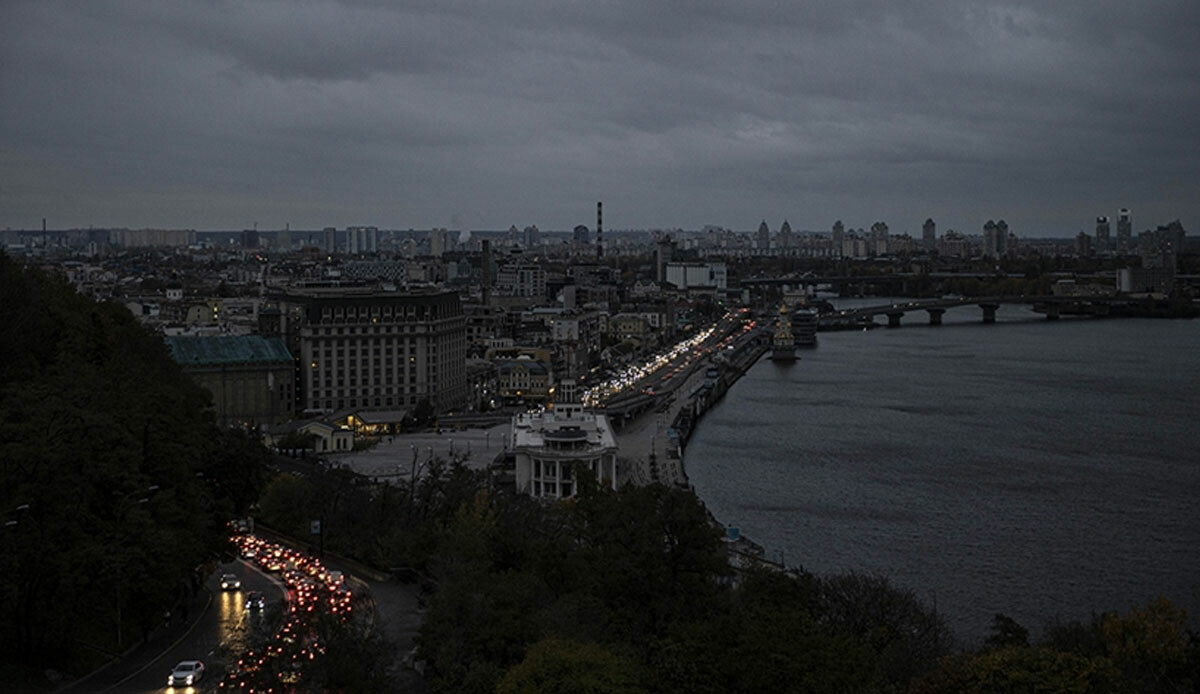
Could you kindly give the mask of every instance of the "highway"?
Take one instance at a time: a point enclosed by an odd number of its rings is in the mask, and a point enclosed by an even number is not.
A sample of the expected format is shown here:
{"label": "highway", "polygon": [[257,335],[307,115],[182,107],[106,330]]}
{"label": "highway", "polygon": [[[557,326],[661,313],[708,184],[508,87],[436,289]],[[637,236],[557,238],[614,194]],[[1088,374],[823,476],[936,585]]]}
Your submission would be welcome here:
{"label": "highway", "polygon": [[[711,335],[688,350],[684,351],[639,381],[630,389],[632,396],[614,398],[609,405],[609,410],[636,403],[639,397],[655,410],[654,416],[643,414],[628,421],[616,431],[619,455],[624,465],[623,478],[638,484],[646,484],[656,480],[668,484],[687,484],[679,460],[670,458],[668,451],[673,445],[668,436],[668,430],[686,401],[688,395],[704,382],[703,368],[710,356],[722,353],[743,338],[748,340],[755,324],[746,314],[728,314],[719,321]],[[657,462],[657,475],[652,472],[649,462],[652,452]]]}
{"label": "highway", "polygon": [[[238,560],[220,566],[208,580],[206,585],[212,596],[211,604],[194,628],[161,656],[121,682],[102,691],[117,694],[141,694],[169,692],[180,694],[201,694],[214,691],[226,671],[226,665],[241,655],[254,640],[264,640],[274,633],[272,627],[278,623],[286,605],[286,591],[282,582],[244,561]],[[207,668],[203,677],[196,687],[166,687],[166,678],[173,666],[181,660],[201,660]],[[265,610],[248,611],[244,607],[245,593],[256,590],[263,592],[268,601]],[[242,579],[242,589],[237,591],[222,591],[219,583],[222,573],[234,573]]]}
{"label": "highway", "polygon": [[589,390],[586,402],[603,404],[611,411],[651,396],[660,399],[663,394],[674,390],[689,377],[690,370],[710,356],[722,350],[747,329],[743,321],[751,316],[744,309],[736,312],[728,312],[710,327],[672,347],[668,353],[660,355],[642,364],[625,368],[620,375]]}

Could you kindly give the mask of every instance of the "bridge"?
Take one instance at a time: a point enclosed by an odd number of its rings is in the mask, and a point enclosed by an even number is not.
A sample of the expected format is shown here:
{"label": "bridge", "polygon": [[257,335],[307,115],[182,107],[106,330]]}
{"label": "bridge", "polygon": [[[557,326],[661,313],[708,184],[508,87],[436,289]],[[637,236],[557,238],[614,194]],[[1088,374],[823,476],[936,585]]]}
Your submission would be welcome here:
{"label": "bridge", "polygon": [[1114,307],[1135,303],[1127,297],[1101,296],[994,296],[990,297],[946,297],[847,309],[819,314],[819,327],[828,328],[871,321],[875,316],[884,315],[888,317],[888,327],[899,327],[902,319],[908,312],[927,311],[929,325],[942,325],[942,316],[947,309],[961,306],[976,305],[982,310],[982,323],[994,323],[997,310],[1004,304],[1031,305],[1035,312],[1042,313],[1050,320],[1056,320],[1062,315],[1108,316]]}
{"label": "bridge", "polygon": [[937,281],[954,278],[965,279],[987,280],[1025,277],[1024,273],[1013,273],[1001,274],[996,273],[942,272],[921,273],[903,272],[875,275],[840,275],[820,276],[812,272],[790,274],[780,277],[744,277],[737,280],[738,286],[747,288],[788,287],[797,288],[801,287],[816,288],[820,286],[827,286],[842,293],[855,293],[866,294],[884,292],[891,292],[901,295],[906,293],[910,282],[927,279]]}

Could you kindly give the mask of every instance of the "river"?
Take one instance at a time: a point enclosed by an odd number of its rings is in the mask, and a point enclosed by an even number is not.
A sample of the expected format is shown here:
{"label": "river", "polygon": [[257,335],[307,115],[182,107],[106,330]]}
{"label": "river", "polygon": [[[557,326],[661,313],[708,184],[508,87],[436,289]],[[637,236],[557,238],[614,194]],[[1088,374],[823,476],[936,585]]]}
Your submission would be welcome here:
{"label": "river", "polygon": [[1048,321],[1025,308],[1003,306],[994,325],[981,325],[978,307],[951,309],[940,327],[927,326],[924,312],[907,315],[904,328],[819,333],[819,345],[788,367],[763,359],[703,418],[684,452],[691,483],[716,517],[765,546],[769,557],[821,574],[850,570],[880,573],[938,607],[964,646],[978,645],[997,611],[1011,616],[1037,635],[1050,620],[1087,619],[1093,611],[1128,609],[1162,593],[1187,611],[1194,626],[1200,605],[1200,321],[1133,319]]}

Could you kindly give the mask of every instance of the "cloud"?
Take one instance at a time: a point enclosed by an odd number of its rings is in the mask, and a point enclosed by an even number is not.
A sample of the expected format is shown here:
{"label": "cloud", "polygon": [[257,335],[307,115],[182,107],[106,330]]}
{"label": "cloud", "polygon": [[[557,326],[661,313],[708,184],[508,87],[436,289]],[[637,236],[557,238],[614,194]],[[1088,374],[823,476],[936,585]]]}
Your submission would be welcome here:
{"label": "cloud", "polygon": [[1200,218],[1200,120],[1200,7],[1191,2],[973,3],[855,1],[842,3],[717,2],[304,2],[214,0],[188,3],[42,2],[11,0],[0,8],[0,159],[70,172],[32,185],[11,162],[0,168],[0,225],[25,226],[45,215],[66,225],[169,225],[238,229],[250,214],[266,228],[289,220],[294,228],[367,223],[400,228],[450,225],[453,214],[482,228],[505,228],[515,222],[569,230],[602,198],[615,227],[730,225],[741,229],[788,217],[795,228],[822,229],[837,217],[857,226],[885,218],[895,230],[916,230],[927,215],[940,215],[939,224],[974,231],[989,217],[1005,217],[1021,235],[1071,235],[1095,216],[1129,205],[1144,223]]}

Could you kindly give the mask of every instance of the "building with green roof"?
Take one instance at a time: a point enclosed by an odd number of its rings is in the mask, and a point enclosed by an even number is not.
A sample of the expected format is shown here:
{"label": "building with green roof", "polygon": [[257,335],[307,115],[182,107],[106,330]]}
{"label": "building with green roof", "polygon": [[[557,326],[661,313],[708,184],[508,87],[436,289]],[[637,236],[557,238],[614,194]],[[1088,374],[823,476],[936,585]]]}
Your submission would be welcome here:
{"label": "building with green roof", "polygon": [[270,338],[257,335],[232,336],[171,336],[166,338],[173,357],[183,370],[211,394],[218,423],[229,426],[277,425],[291,420],[294,414],[294,360],[281,338]]}

